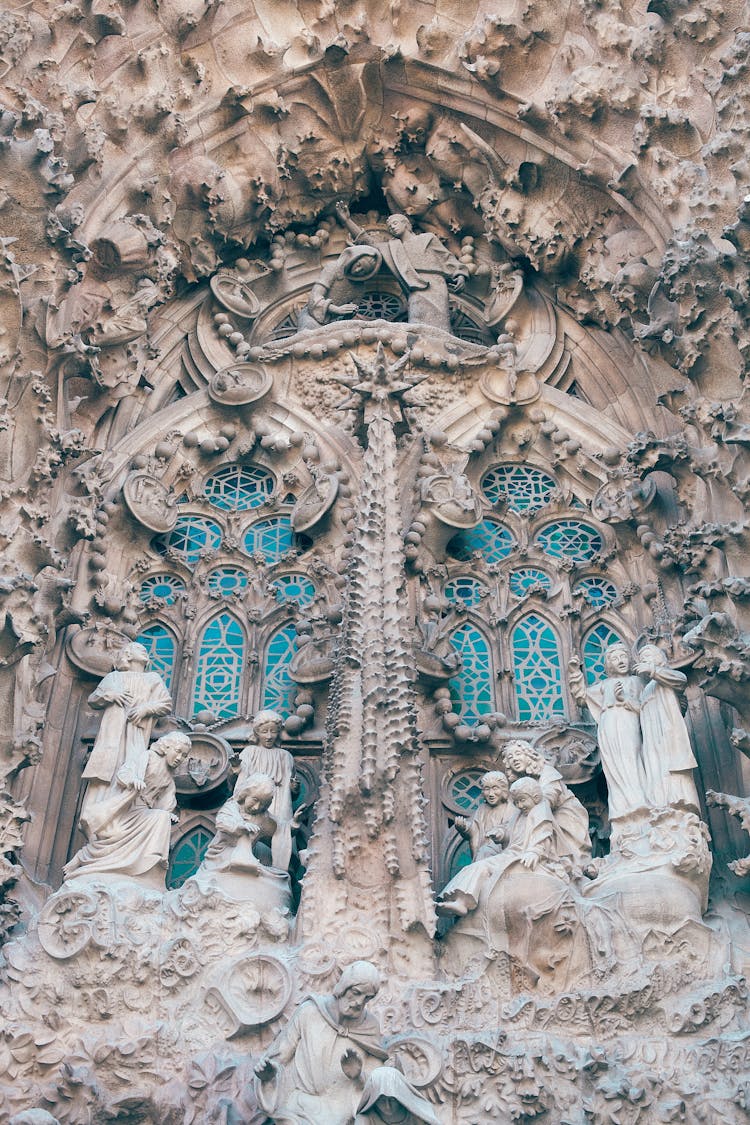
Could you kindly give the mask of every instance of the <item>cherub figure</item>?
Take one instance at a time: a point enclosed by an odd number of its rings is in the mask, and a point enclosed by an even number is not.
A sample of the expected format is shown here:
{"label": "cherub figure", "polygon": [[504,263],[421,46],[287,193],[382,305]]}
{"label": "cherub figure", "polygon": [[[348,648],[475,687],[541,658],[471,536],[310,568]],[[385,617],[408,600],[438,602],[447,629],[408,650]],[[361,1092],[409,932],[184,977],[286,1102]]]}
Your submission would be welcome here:
{"label": "cherub figure", "polygon": [[473,862],[498,853],[508,841],[511,827],[518,811],[508,800],[509,785],[507,776],[501,771],[491,771],[484,774],[480,780],[482,799],[471,818],[457,817],[454,823],[456,830],[468,840]]}

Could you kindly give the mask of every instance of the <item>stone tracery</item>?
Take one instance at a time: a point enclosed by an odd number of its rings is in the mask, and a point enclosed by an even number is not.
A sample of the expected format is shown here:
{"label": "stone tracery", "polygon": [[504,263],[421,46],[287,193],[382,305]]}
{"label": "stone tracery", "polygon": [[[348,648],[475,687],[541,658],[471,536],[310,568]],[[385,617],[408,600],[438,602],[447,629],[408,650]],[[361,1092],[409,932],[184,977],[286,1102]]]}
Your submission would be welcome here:
{"label": "stone tracery", "polygon": [[[732,85],[731,13],[694,24],[682,13],[585,12],[578,38],[546,36],[539,12],[449,24],[444,14],[333,28],[331,13],[252,32],[253,91],[231,42],[258,17],[161,10],[159,26],[137,5],[86,14],[80,38],[68,12],[54,21],[68,55],[52,61],[56,85],[33,77],[34,97],[10,112],[7,155],[19,184],[42,182],[56,272],[24,273],[37,237],[13,193],[21,246],[5,246],[7,324],[25,360],[45,353],[45,375],[10,377],[11,437],[28,421],[34,436],[7,447],[9,556],[3,589],[13,798],[3,805],[4,885],[12,885],[28,803],[22,899],[31,906],[29,934],[9,945],[10,1074],[24,1097],[82,1122],[88,1107],[169,1122],[214,1114],[264,1120],[249,1091],[251,1066],[309,993],[328,993],[347,962],[371,956],[387,978],[377,1006],[407,1070],[407,1089],[382,1083],[416,1120],[462,1121],[485,1115],[653,1119],[698,1112],[707,1092],[657,1075],[649,1060],[662,1049],[674,1074],[703,1074],[722,1120],[741,1120],[737,1037],[746,1001],[738,974],[746,954],[720,883],[714,901],[725,927],[703,920],[712,852],[684,764],[695,748],[700,785],[740,791],[734,748],[745,749],[742,404],[726,405],[745,345],[740,313],[745,216],[729,203],[743,170],[728,171],[706,118],[642,99],[640,85],[614,81],[624,43],[651,69],[703,40],[709,83]],[[86,757],[101,732],[84,702],[126,641],[139,637],[175,703],[156,731],[188,731],[192,749],[174,776],[180,807],[167,895],[133,885],[56,890],[43,906],[27,875],[56,889],[77,838]],[[544,873],[513,883],[514,861],[472,911],[490,930],[474,962],[463,955],[461,922],[433,943],[432,896],[461,874],[455,816],[471,812],[477,783],[520,734],[540,752],[541,792],[528,785]],[[300,782],[292,856],[273,859],[274,831],[229,813],[233,755],[250,739],[249,718],[277,706]],[[633,671],[646,759],[641,796],[618,822],[611,742],[575,703],[600,689],[606,648],[617,640],[645,660]],[[229,907],[220,886],[193,876],[216,824],[230,840],[254,839],[242,863],[292,874],[284,901],[250,895]],[[566,792],[588,812],[594,855],[562,869],[551,845]],[[125,1059],[166,1051],[180,1077],[162,1097],[151,1085],[130,1105],[120,1085]],[[356,255],[332,215],[341,197],[387,265],[362,281],[346,274]],[[392,246],[412,238],[463,286],[451,299]],[[5,48],[23,73],[37,61],[34,26],[16,12]],[[72,1013],[49,1016],[57,987],[73,989],[86,1011],[86,1044],[74,1055]],[[73,74],[89,54],[113,62],[91,102]],[[543,92],[524,90],[518,59],[550,62]],[[389,1095],[364,1088],[350,1110],[387,1119]],[[679,808],[655,748],[667,740],[683,764],[669,766],[687,799]],[[46,958],[42,1000],[24,1002],[33,957]],[[158,986],[165,1033],[153,1029],[141,997]],[[125,170],[126,119],[144,148],[137,170]],[[702,688],[737,707],[732,738]],[[113,42],[142,44],[127,83]],[[731,853],[726,819],[712,813],[713,849]],[[214,105],[206,92],[206,73],[233,77]],[[687,726],[673,692],[689,681]],[[157,77],[164,97],[131,100]],[[701,160],[713,179],[704,196],[695,179]],[[581,682],[564,673],[572,656],[584,659]],[[536,929],[513,929],[530,905]],[[128,88],[121,111],[110,81]],[[12,34],[32,45],[27,62]]]}

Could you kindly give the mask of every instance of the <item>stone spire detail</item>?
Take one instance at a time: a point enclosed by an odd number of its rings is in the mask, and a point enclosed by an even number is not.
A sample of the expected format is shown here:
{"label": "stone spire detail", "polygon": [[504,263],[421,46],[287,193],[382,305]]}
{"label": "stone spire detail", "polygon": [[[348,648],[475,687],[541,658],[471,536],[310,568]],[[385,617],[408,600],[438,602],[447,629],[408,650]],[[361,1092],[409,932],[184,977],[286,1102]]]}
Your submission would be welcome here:
{"label": "stone spire detail", "polygon": [[[417,729],[413,662],[403,544],[396,427],[403,419],[399,399],[426,376],[403,376],[409,357],[389,366],[381,343],[371,366],[352,356],[357,373],[340,378],[352,394],[341,406],[361,406],[366,437],[360,488],[346,560],[347,583],[341,635],[329,704],[324,755],[323,787],[317,824],[333,823],[327,840],[320,830],[313,835],[302,906],[303,932],[320,917],[330,918],[333,906],[354,921],[359,911],[371,923],[381,917],[386,931],[395,924],[398,932],[420,927],[432,934],[435,920],[430,879],[428,841],[422,789],[421,743]],[[362,888],[371,888],[371,895],[362,895]]]}

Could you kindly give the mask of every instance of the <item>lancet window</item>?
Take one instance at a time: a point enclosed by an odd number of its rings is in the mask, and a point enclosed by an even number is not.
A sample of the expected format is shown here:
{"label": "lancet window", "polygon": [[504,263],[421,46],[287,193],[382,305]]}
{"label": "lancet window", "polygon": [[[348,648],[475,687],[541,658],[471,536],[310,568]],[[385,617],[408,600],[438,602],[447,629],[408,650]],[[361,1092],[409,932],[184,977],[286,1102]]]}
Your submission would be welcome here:
{"label": "lancet window", "polygon": [[171,690],[174,677],[176,657],[176,643],[174,635],[164,625],[157,623],[145,629],[138,635],[137,640],[144,645],[149,654],[151,668],[161,675],[168,689]]}
{"label": "lancet window", "polygon": [[561,658],[559,640],[553,628],[539,615],[532,613],[520,621],[513,630],[511,641],[515,687],[519,720],[523,722],[548,720],[565,714],[565,703],[563,694]]}
{"label": "lancet window", "polygon": [[186,833],[178,840],[172,851],[166,879],[167,887],[171,889],[180,887],[192,875],[197,871],[213,837],[213,833],[205,826],[199,825]]}
{"label": "lancet window", "polygon": [[492,684],[492,664],[489,642],[481,631],[468,623],[453,631],[450,642],[461,657],[462,667],[460,674],[451,681],[454,697],[454,709],[458,711],[465,722],[476,722],[495,709]]}
{"label": "lancet window", "polygon": [[297,688],[289,673],[289,665],[296,651],[296,632],[293,626],[285,626],[275,632],[270,639],[266,653],[263,681],[264,685],[262,707],[279,711],[285,718],[292,710],[293,698]]}
{"label": "lancet window", "polygon": [[220,718],[228,718],[236,715],[239,709],[245,646],[243,630],[237,619],[227,613],[222,613],[207,625],[200,641],[193,699],[195,713],[205,709],[210,710]]}

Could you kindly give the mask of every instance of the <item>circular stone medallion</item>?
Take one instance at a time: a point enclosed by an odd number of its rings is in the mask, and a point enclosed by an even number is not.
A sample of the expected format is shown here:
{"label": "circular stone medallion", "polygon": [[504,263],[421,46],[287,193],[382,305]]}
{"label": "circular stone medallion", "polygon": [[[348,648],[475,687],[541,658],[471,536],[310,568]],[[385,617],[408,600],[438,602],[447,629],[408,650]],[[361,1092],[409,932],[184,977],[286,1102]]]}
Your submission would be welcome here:
{"label": "circular stone medallion", "polygon": [[201,732],[190,734],[191,748],[186,758],[174,774],[175,787],[178,793],[191,796],[212,791],[222,784],[227,775],[231,753],[231,748],[225,740],[213,734]]}
{"label": "circular stone medallion", "polygon": [[249,284],[235,272],[221,270],[210,279],[210,287],[215,298],[222,306],[242,319],[250,320],[256,317],[261,307],[260,301]]}
{"label": "circular stone medallion", "polygon": [[160,533],[166,533],[174,529],[178,516],[178,512],[175,498],[161,482],[146,472],[136,472],[129,475],[123,486],[123,497],[130,512],[137,521],[150,530]]}
{"label": "circular stone medallion", "polygon": [[123,646],[129,643],[132,639],[111,626],[104,625],[83,629],[70,635],[65,643],[68,657],[78,668],[94,676],[102,676],[113,670],[114,659]]}
{"label": "circular stone medallion", "polygon": [[295,505],[291,515],[291,522],[295,532],[300,533],[308,530],[318,523],[331,508],[337,496],[339,483],[337,477],[330,475],[321,477],[304,492]]}
{"label": "circular stone medallion", "polygon": [[255,364],[238,362],[215,373],[208,384],[209,396],[215,401],[223,405],[234,406],[245,405],[258,401],[266,395],[273,385],[273,375],[264,368]]}
{"label": "circular stone medallion", "polygon": [[291,996],[292,980],[287,967],[277,958],[269,954],[251,953],[237,960],[230,968],[227,996],[231,1007],[245,1027],[259,1027],[272,1021],[282,1014]]}

